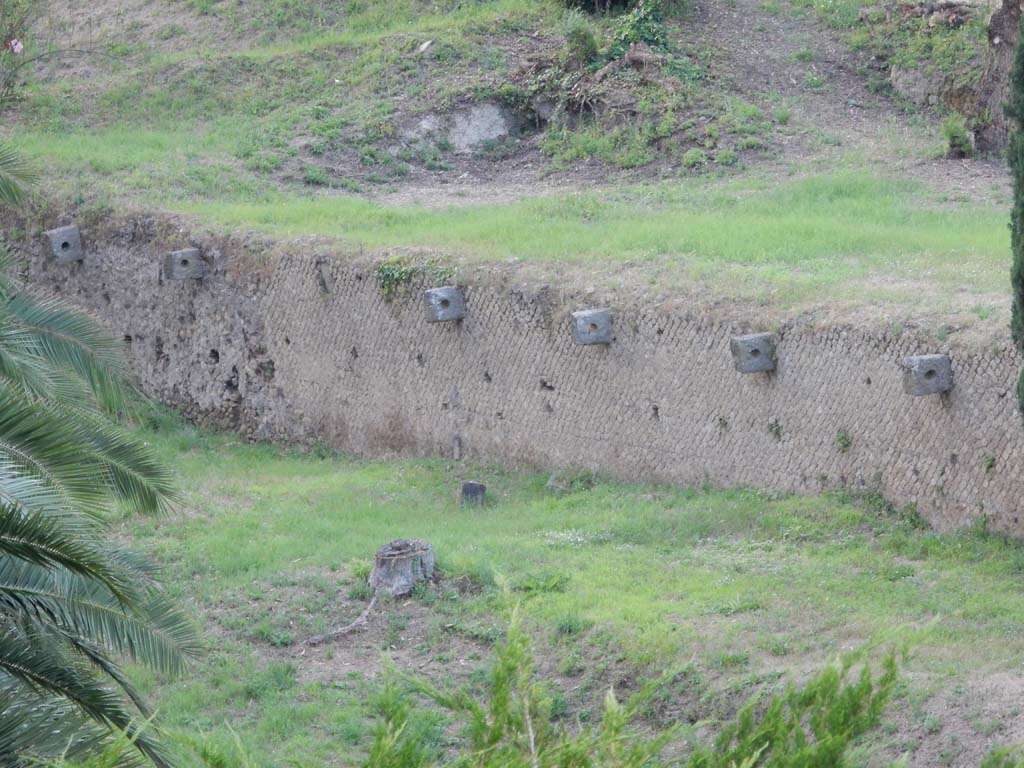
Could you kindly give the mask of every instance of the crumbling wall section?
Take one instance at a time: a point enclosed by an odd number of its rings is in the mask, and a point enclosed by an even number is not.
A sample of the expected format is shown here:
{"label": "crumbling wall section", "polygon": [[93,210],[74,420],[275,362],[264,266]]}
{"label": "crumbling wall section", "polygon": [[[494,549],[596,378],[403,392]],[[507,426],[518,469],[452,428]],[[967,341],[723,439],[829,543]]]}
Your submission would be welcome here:
{"label": "crumbling wall section", "polygon": [[[627,479],[812,493],[838,487],[879,491],[897,505],[912,505],[937,528],[957,528],[984,517],[992,529],[1021,536],[1023,432],[1012,391],[1020,360],[1013,349],[944,347],[912,333],[790,323],[769,329],[707,315],[614,304],[612,343],[582,346],[574,341],[571,312],[594,304],[580,291],[517,287],[476,278],[463,286],[466,316],[457,322],[426,322],[421,292],[432,285],[422,281],[386,300],[376,279],[372,259],[342,254],[336,244],[314,239],[277,243],[247,236],[197,235],[164,218],[137,216],[105,219],[82,228],[86,254],[82,263],[58,264],[49,259],[40,238],[33,238],[27,276],[37,288],[53,291],[96,314],[126,341],[144,389],[192,418],[263,439],[319,441],[362,455],[444,455],[534,468],[591,470]],[[902,390],[902,357],[931,351],[951,354],[955,387],[946,394],[912,398]],[[733,369],[731,336],[760,329],[776,331],[776,370],[744,375]],[[160,269],[167,251],[198,247],[207,270],[201,280],[167,280]]]}

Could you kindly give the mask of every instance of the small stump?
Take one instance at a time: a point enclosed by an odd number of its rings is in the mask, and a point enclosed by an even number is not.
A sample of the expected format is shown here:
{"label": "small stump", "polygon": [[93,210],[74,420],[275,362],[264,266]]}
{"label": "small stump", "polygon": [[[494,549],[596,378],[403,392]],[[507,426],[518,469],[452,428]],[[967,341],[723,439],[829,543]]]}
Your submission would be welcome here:
{"label": "small stump", "polygon": [[377,595],[383,592],[394,597],[404,596],[410,594],[418,582],[432,579],[434,574],[435,560],[431,545],[424,541],[413,539],[404,539],[391,542],[378,550],[375,556],[373,568],[368,583]]}

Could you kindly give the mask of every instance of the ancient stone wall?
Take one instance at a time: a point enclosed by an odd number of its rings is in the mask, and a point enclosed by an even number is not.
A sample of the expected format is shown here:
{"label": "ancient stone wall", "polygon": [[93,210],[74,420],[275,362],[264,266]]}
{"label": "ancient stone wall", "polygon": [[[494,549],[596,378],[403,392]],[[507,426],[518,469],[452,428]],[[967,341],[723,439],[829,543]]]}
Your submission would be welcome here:
{"label": "ancient stone wall", "polygon": [[[47,257],[45,239],[33,236],[28,277],[39,288],[55,291],[95,313],[130,344],[131,357],[146,390],[198,420],[233,428],[256,438],[321,441],[363,455],[440,455],[546,469],[577,468],[632,479],[809,493],[842,486],[879,491],[897,505],[914,505],[927,520],[943,530],[985,518],[992,529],[1020,535],[1024,434],[1012,391],[1020,360],[1012,349],[944,348],[913,334],[789,323],[770,329],[679,311],[664,312],[616,304],[612,295],[614,340],[610,345],[579,346],[573,339],[570,312],[595,301],[565,290],[512,288],[476,277],[465,284],[466,318],[452,323],[426,323],[420,283],[390,301],[383,298],[370,258],[341,254],[337,245],[315,240],[283,242],[188,233],[171,221],[139,216],[83,224],[84,262],[62,265]],[[947,394],[913,398],[903,393],[899,361],[907,354],[947,351],[952,357],[955,387]],[[754,330],[776,331],[778,364],[774,372],[743,375],[733,370],[730,336]],[[160,273],[167,251],[199,247],[207,272],[201,280],[167,280]]]}

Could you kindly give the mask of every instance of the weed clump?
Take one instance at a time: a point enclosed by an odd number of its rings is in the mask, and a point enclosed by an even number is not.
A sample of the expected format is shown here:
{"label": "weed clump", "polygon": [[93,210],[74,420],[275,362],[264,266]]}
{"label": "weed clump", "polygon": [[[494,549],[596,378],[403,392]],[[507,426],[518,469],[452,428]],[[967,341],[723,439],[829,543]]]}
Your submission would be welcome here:
{"label": "weed clump", "polygon": [[390,301],[404,294],[415,279],[424,278],[438,282],[444,282],[452,277],[452,269],[434,264],[422,264],[412,262],[400,256],[394,256],[380,262],[375,269],[377,281],[384,299]]}
{"label": "weed clump", "polygon": [[598,41],[588,20],[582,14],[576,13],[571,15],[566,25],[566,38],[565,55],[567,63],[579,69],[583,69],[598,59],[600,52]]}
{"label": "weed clump", "polygon": [[943,123],[943,131],[948,147],[948,157],[953,158],[968,158],[974,153],[974,145],[964,117],[955,113],[948,116]]}
{"label": "weed clump", "polygon": [[[646,734],[633,726],[667,681],[680,677],[679,669],[647,684],[626,702],[620,702],[612,690],[607,694],[600,723],[570,730],[562,723],[565,705],[547,682],[536,680],[530,643],[515,610],[491,671],[486,701],[478,700],[470,689],[445,691],[417,678],[404,677],[405,691],[393,671],[388,677],[378,711],[380,718],[365,768],[417,768],[431,764],[431,749],[421,741],[421,718],[409,703],[408,693],[417,693],[466,722],[468,743],[450,765],[489,768],[516,766],[542,767],[600,765],[606,768],[637,768],[657,764],[662,751],[682,733],[686,725],[680,722]],[[738,766],[841,766],[851,742],[877,727],[898,682],[896,657],[893,652],[884,659],[882,674],[876,678],[860,654],[852,654],[823,669],[800,688],[792,684],[766,700],[755,697],[722,729],[713,744],[697,743],[679,765],[688,768],[723,768]],[[852,669],[859,664],[861,670],[852,681]]]}
{"label": "weed clump", "polygon": [[706,165],[708,158],[706,153],[702,150],[698,148],[692,148],[683,155],[682,162],[685,167],[690,168],[696,168]]}

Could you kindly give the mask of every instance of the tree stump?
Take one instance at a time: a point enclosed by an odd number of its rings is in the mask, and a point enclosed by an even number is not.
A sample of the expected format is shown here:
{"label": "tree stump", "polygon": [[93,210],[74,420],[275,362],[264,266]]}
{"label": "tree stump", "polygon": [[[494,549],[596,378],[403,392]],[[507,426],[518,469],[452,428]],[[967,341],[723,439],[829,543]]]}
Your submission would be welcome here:
{"label": "tree stump", "polygon": [[424,541],[413,539],[404,539],[391,542],[378,550],[375,556],[373,568],[368,583],[377,595],[383,592],[395,597],[408,595],[418,582],[431,579],[434,573],[435,559],[431,545]]}

